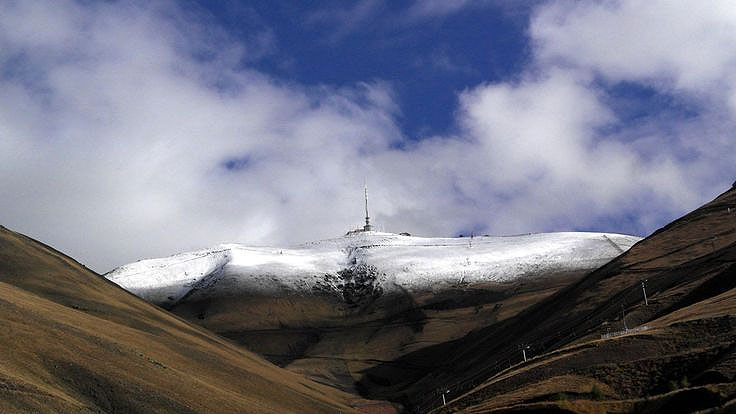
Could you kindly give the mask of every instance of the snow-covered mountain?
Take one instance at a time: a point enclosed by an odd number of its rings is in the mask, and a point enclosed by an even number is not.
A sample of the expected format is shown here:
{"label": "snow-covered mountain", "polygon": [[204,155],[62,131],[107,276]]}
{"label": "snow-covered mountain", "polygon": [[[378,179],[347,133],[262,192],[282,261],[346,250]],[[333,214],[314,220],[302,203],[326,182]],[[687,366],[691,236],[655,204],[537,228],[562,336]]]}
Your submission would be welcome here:
{"label": "snow-covered mountain", "polygon": [[197,297],[270,296],[283,296],[323,294],[335,296],[350,306],[362,305],[384,294],[396,291],[411,292],[440,291],[445,288],[489,282],[502,283],[556,273],[597,268],[628,249],[641,238],[616,234],[572,232],[465,238],[427,238],[369,231],[291,247],[251,247],[235,244],[225,244],[209,249],[179,254],[165,258],[144,260],[119,267],[106,275],[108,279],[148,301],[169,308],[183,300]]}
{"label": "snow-covered mountain", "polygon": [[497,237],[430,238],[366,231],[290,247],[254,247],[232,244],[156,259],[144,260],[123,266],[107,274],[107,278],[146,300],[162,306],[179,316],[228,338],[280,365],[352,392],[368,368],[431,345],[458,339],[472,331],[512,317],[629,249],[640,238],[626,235],[594,233],[552,233]]}

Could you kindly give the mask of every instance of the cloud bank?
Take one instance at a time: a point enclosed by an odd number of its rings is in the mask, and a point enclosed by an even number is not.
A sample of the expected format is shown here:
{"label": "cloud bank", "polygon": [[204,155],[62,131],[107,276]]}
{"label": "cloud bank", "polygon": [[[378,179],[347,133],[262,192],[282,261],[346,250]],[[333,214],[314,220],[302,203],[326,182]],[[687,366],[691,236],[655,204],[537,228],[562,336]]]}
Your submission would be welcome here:
{"label": "cloud bank", "polygon": [[[336,236],[361,223],[362,182],[368,179],[374,220],[387,231],[405,231],[425,235],[449,235],[472,231],[496,234],[579,229],[593,229],[644,234],[711,197],[733,182],[735,141],[732,136],[736,106],[736,51],[736,15],[726,1],[685,7],[669,2],[603,2],[599,3],[549,2],[536,6],[528,27],[534,53],[526,71],[506,82],[481,84],[459,93],[455,132],[417,140],[403,133],[398,122],[401,112],[390,80],[370,80],[347,87],[311,87],[284,81],[256,70],[247,63],[263,54],[263,45],[238,42],[189,11],[167,2],[133,2],[93,3],[58,0],[53,2],[2,2],[0,10],[0,220],[4,225],[46,241],[102,272],[126,262],[224,242],[282,244]],[[631,117],[621,86],[655,96],[658,110]],[[421,11],[435,3],[415,6]]]}

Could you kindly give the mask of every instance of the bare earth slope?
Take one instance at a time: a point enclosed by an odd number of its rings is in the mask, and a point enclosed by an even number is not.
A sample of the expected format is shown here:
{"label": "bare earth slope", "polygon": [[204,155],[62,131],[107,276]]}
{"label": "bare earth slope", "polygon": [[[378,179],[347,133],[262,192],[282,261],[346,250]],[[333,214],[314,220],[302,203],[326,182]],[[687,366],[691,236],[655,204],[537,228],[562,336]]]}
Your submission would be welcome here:
{"label": "bare earth slope", "polygon": [[192,325],[128,293],[59,252],[22,235],[0,227],[0,384],[0,412],[99,413],[236,413],[310,413],[392,412],[388,406],[366,401],[309,380],[302,376],[277,367],[255,355],[201,328]]}
{"label": "bare earth slope", "polygon": [[[736,404],[736,189],[731,189],[704,206],[657,231],[611,262],[516,316],[474,332],[458,340],[426,348],[369,371],[362,385],[367,395],[398,400],[415,412],[584,413],[647,413],[734,412]],[[648,306],[642,290],[642,280],[646,283]],[[397,370],[402,366],[410,366],[413,370]],[[522,349],[530,359],[524,363]],[[441,392],[448,403],[443,406]]]}

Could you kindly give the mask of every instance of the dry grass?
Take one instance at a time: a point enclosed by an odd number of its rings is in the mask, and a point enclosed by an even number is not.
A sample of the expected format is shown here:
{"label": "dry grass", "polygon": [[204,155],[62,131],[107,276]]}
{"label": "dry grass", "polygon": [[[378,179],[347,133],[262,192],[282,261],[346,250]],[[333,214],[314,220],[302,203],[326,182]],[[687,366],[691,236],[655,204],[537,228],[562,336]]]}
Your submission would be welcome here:
{"label": "dry grass", "polygon": [[17,233],[0,228],[0,327],[0,412],[106,412],[113,413],[192,412],[223,413],[244,412],[321,413],[358,412],[355,407],[388,407],[380,403],[367,406],[368,402],[354,396],[311,381],[302,376],[276,367],[258,356],[131,295],[58,252]]}
{"label": "dry grass", "polygon": [[[613,261],[515,316],[473,333],[453,343],[435,346],[402,357],[398,363],[422,363],[431,367],[415,375],[411,381],[383,386],[373,385],[372,395],[405,400],[425,411],[438,406],[436,398],[421,391],[452,387],[451,403],[437,412],[580,412],[688,412],[713,408],[733,400],[728,387],[736,386],[736,222],[736,201],[736,190],[730,190],[706,205],[656,232]],[[622,308],[629,328],[646,324],[651,330],[600,341],[601,333],[623,329]],[[531,362],[506,369],[506,363],[520,363],[520,344],[530,344]],[[605,395],[601,401],[581,393],[582,388],[594,386]],[[366,374],[387,377],[392,372],[387,364]],[[643,302],[641,282],[647,278],[648,307]],[[703,405],[687,403],[688,398]]]}
{"label": "dry grass", "polygon": [[438,294],[430,292],[382,297],[375,303],[364,309],[346,308],[343,303],[331,296],[308,295],[304,296],[267,297],[249,296],[246,301],[240,296],[210,297],[201,301],[185,301],[170,310],[177,315],[226,337],[284,367],[324,383],[334,385],[351,392],[358,392],[353,386],[362,379],[366,370],[430,346],[458,339],[470,332],[512,317],[583,276],[584,272],[569,272],[518,283],[488,283],[466,286]]}

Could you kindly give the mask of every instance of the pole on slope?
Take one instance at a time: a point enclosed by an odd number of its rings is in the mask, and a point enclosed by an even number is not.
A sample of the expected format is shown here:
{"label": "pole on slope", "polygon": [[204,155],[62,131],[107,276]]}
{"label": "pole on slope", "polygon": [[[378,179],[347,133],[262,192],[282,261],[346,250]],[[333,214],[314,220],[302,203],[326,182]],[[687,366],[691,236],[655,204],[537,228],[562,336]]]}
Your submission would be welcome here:
{"label": "pole on slope", "polygon": [[622,319],[625,331],[629,331],[628,330],[625,318],[625,311],[624,306],[625,305],[621,304],[622,314]]}
{"label": "pole on slope", "polygon": [[522,345],[521,347],[523,359],[523,363],[524,361],[526,364],[527,360],[526,349],[530,348],[529,347],[528,345]]}
{"label": "pole on slope", "polygon": [[648,300],[646,292],[646,288],[645,288],[647,280],[645,279],[641,281],[642,291],[643,289],[643,294],[645,302],[645,306],[648,306]]}

